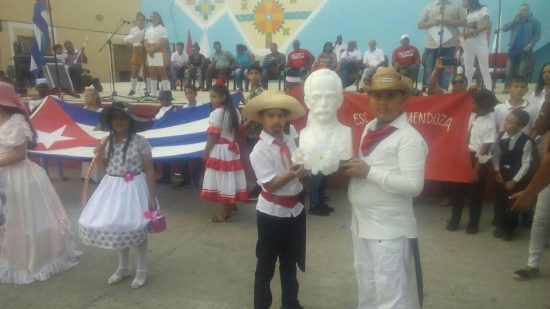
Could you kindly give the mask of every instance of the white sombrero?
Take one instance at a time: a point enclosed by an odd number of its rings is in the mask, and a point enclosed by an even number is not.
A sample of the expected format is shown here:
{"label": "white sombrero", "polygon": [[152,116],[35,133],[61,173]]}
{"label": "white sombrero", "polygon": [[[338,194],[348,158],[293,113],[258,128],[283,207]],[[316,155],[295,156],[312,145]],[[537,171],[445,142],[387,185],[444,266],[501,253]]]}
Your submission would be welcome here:
{"label": "white sombrero", "polygon": [[289,113],[286,118],[290,121],[299,118],[305,114],[305,110],[298,100],[291,96],[276,92],[266,90],[259,95],[255,97],[249,102],[247,103],[242,112],[244,117],[251,120],[259,121],[259,112],[269,109],[283,109],[288,111]]}

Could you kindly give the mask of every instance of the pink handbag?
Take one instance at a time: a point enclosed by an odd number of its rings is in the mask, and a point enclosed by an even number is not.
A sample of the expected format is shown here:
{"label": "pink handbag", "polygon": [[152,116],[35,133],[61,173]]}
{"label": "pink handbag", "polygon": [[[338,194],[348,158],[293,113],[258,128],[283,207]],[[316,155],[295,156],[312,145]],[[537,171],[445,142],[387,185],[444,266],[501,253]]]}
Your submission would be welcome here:
{"label": "pink handbag", "polygon": [[145,212],[145,216],[146,218],[150,218],[150,221],[148,225],[149,232],[154,233],[160,233],[165,231],[166,229],[166,222],[165,215],[160,211],[160,207],[157,201],[157,208],[153,213],[149,210]]}
{"label": "pink handbag", "polygon": [[156,210],[149,224],[149,230],[153,233],[160,233],[165,231],[166,229],[166,220],[164,214],[159,211],[161,210]]}

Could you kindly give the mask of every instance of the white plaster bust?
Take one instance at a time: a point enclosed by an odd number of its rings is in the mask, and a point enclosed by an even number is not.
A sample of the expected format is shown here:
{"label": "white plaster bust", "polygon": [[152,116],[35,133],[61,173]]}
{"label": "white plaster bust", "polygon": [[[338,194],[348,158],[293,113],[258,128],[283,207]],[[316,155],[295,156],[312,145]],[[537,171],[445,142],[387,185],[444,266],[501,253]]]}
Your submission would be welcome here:
{"label": "white plaster bust", "polygon": [[305,154],[312,150],[321,148],[328,149],[340,160],[346,160],[351,159],[353,155],[352,148],[352,133],[350,128],[339,123],[337,117],[337,111],[343,103],[343,89],[340,77],[333,71],[326,69],[320,69],[311,74],[305,81],[304,90],[304,100],[306,105],[310,110],[306,127],[300,133],[300,148],[298,153]]}

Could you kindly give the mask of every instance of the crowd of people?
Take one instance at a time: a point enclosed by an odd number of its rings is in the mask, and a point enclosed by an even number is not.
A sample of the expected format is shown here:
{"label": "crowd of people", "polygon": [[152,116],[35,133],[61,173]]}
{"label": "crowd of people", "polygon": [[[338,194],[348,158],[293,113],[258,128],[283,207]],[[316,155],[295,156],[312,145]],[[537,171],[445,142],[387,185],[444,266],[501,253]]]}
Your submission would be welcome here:
{"label": "crowd of people", "polygon": [[[465,0],[462,7],[446,0],[438,0],[424,8],[418,27],[427,31],[423,55],[411,44],[408,33],[400,36],[401,46],[392,51],[391,62],[374,40],[369,40],[369,48],[362,56],[353,39],[345,46],[340,35],[334,44],[327,41],[317,58],[296,40],[288,57],[279,52],[275,43],[270,45],[271,52],[260,63],[244,44],[236,45],[236,55],[223,50],[220,42],[214,42],[215,51],[208,61],[195,43],[191,55],[186,54],[184,44],[179,42],[171,56],[166,53],[167,34],[159,14],[151,13],[152,26],[145,31],[145,16],[138,12],[136,26],[124,40],[134,46],[131,95],[134,95],[140,69],[147,67],[149,93],[159,97],[161,103],[155,121],[176,110],[171,92],[181,77],[189,107],[197,107],[197,90],[208,90],[212,107],[207,132],[208,137],[202,158],[184,162],[180,186],[199,185],[201,198],[220,204],[220,211],[210,219],[215,223],[227,222],[238,211],[237,203],[257,199],[257,261],[254,286],[254,308],[270,308],[273,297],[269,286],[279,259],[282,293],[282,308],[303,308],[298,299],[297,267],[305,271],[306,199],[309,195],[309,215],[329,216],[334,208],[328,205],[326,197],[327,175],[311,175],[302,165],[293,163],[292,156],[304,138],[290,122],[306,114],[305,106],[292,96],[268,90],[268,79],[283,76],[291,83],[304,82],[304,102],[309,111],[308,122],[317,133],[322,131],[328,145],[338,139],[338,131],[327,130],[329,123],[337,123],[336,112],[342,104],[344,89],[358,79],[368,94],[368,104],[375,117],[364,130],[356,157],[341,161],[338,172],[349,177],[348,198],[352,208],[352,233],[359,308],[421,308],[423,300],[416,222],[412,200],[423,191],[427,146],[422,136],[408,123],[404,108],[409,95],[423,95],[412,87],[420,67],[424,65],[426,95],[444,94],[452,84],[451,93],[470,92],[472,100],[472,113],[468,127],[467,141],[473,170],[470,183],[442,183],[443,200],[452,207],[446,229],[452,232],[459,230],[463,209],[468,199],[469,219],[465,229],[467,234],[478,234],[486,184],[496,182],[493,221],[493,237],[511,241],[520,222],[531,227],[528,265],[512,273],[513,279],[526,280],[538,276],[540,263],[550,229],[550,156],[550,63],[543,65],[534,92],[529,98],[525,67],[540,36],[540,26],[524,3],[512,22],[503,26],[502,31],[511,31],[506,88],[510,96],[501,104],[491,89],[492,83],[488,68],[488,44],[485,36],[490,22],[487,9],[476,0]],[[48,177],[48,162],[41,168],[26,158],[26,151],[36,146],[37,136],[29,117],[33,107],[24,104],[9,84],[0,82],[0,265],[0,282],[22,284],[45,279],[75,265],[78,254],[70,238],[68,220],[60,200]],[[170,164],[162,164],[162,176],[157,179],[150,144],[140,133],[130,104],[115,102],[104,111],[97,89],[85,89],[85,108],[101,113],[104,117],[103,130],[110,132],[94,150],[96,167],[83,166],[82,175],[99,183],[78,220],[80,236],[85,244],[119,251],[118,265],[107,284],[119,283],[129,276],[129,248],[134,247],[137,254],[137,268],[131,287],[140,289],[147,281],[147,240],[152,214],[158,212],[157,184],[172,183]],[[239,90],[249,91],[242,97],[243,109],[235,108],[226,81],[233,76]],[[447,27],[453,39],[443,42],[430,34],[430,27]],[[24,233],[38,216],[49,220],[40,232],[32,235]],[[452,72],[457,49],[463,51],[465,73]],[[478,60],[481,79],[474,81],[474,59]],[[37,81],[39,96],[45,97],[44,81]],[[62,164],[58,163],[59,177],[64,180]],[[69,63],[84,57],[81,51]],[[42,206],[40,212],[33,211],[38,203]],[[195,168],[204,164],[204,174]],[[29,194],[29,190],[37,190],[41,195]]]}

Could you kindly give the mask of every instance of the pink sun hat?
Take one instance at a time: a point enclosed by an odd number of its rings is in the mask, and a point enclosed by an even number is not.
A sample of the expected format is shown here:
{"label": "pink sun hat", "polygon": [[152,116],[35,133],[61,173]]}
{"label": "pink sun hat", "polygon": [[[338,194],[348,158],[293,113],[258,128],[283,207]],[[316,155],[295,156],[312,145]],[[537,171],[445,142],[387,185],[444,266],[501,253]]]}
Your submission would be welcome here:
{"label": "pink sun hat", "polygon": [[20,110],[26,114],[28,114],[28,109],[25,105],[21,99],[20,95],[16,93],[15,88],[11,84],[4,82],[0,82],[0,106],[14,107]]}

